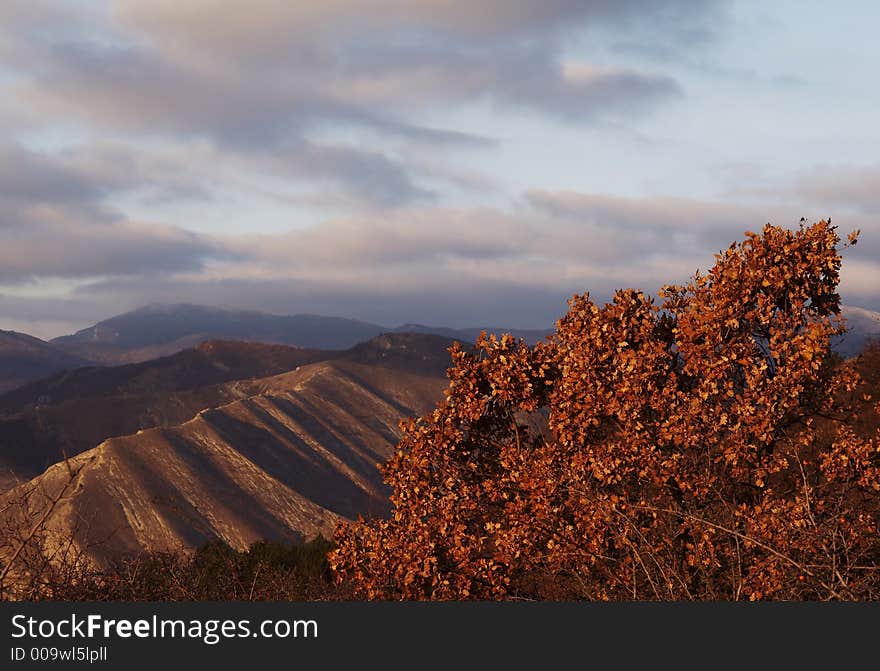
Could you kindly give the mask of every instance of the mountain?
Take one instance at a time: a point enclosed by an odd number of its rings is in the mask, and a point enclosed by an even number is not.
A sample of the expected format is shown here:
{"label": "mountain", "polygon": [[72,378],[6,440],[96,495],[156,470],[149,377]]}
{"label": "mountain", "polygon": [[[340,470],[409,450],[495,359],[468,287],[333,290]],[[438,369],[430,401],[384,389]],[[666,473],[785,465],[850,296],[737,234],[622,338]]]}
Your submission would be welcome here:
{"label": "mountain", "polygon": [[345,349],[388,330],[378,325],[349,319],[304,314],[289,316],[272,315],[254,311],[232,310],[186,304],[152,305],[105,320],[71,335],[56,338],[52,342],[59,347],[84,358],[107,363],[122,363],[142,361],[191,347],[203,341],[215,339],[231,339],[294,345],[302,348]]}
{"label": "mountain", "polygon": [[525,341],[532,346],[552,333],[554,329],[528,329],[485,327],[455,329],[444,327],[435,327],[418,324],[406,324],[395,328],[390,331],[397,333],[410,333],[431,334],[443,336],[461,341],[465,343],[472,343],[476,341],[482,331],[499,334],[507,333]]}
{"label": "mountain", "polygon": [[319,361],[336,360],[444,379],[445,370],[450,364],[448,349],[455,341],[437,336],[410,334],[388,334],[345,350],[308,350],[286,346],[230,341],[210,341],[197,347],[151,361],[114,367],[88,367],[64,372],[0,395],[0,492],[35,476],[54,463],[94,447],[107,439],[155,427],[167,427],[187,421],[203,409],[216,407],[245,397],[252,392],[254,380],[271,376]]}
{"label": "mountain", "polygon": [[237,379],[263,377],[293,369],[297,366],[336,356],[337,352],[330,350],[312,350],[280,345],[226,341],[208,341],[195,347],[175,354],[138,363],[107,367],[88,366],[57,373],[0,395],[0,416],[9,414],[34,404],[48,405],[76,399],[113,395],[127,395],[152,392],[174,392],[188,390]]}
{"label": "mountain", "polygon": [[63,369],[84,365],[86,361],[47,342],[25,334],[0,330],[0,393],[19,386],[33,380],[41,378]]}
{"label": "mountain", "polygon": [[[49,501],[63,490],[65,494],[50,518],[48,548],[73,536],[76,547],[99,565],[131,552],[191,549],[217,537],[241,550],[257,539],[300,541],[320,533],[330,535],[339,518],[388,513],[388,498],[377,465],[387,460],[400,437],[398,423],[404,417],[427,412],[441,398],[446,382],[443,378],[342,360],[311,363],[289,372],[243,383],[240,399],[202,412],[175,426],[149,429],[110,439],[64,463],[53,465],[44,474],[0,496],[0,505],[13,504],[24,491],[40,492],[39,501]],[[38,505],[27,511],[36,518],[44,512]]]}
{"label": "mountain", "polygon": [[425,375],[444,377],[447,369],[451,366],[451,359],[448,351],[455,343],[457,339],[426,333],[388,333],[373,338],[339,354],[339,358],[357,363],[380,366]]}
{"label": "mountain", "polygon": [[857,307],[844,305],[842,309],[842,315],[846,319],[847,333],[835,340],[834,349],[843,356],[849,358],[857,355],[863,351],[868,343],[872,341],[880,340],[880,313]]}
{"label": "mountain", "polygon": [[[482,328],[456,329],[413,324],[391,327],[350,319],[306,314],[283,316],[251,311],[232,310],[187,304],[165,305],[156,304],[105,320],[74,334],[53,339],[52,344],[73,355],[95,362],[111,365],[139,362],[174,353],[212,339],[239,340],[284,344],[313,349],[346,349],[383,333],[414,333],[439,335],[467,342],[474,342]],[[544,337],[549,331],[513,329],[514,334],[534,342]],[[489,331],[501,332],[506,330],[488,328]]]}
{"label": "mountain", "polygon": [[[154,304],[105,320],[71,335],[62,336],[47,342],[20,333],[0,331],[0,394],[63,370],[82,367],[111,366],[142,363],[174,354],[213,340],[228,340],[287,345],[313,350],[345,350],[384,333],[436,335],[470,343],[475,341],[482,328],[457,329],[410,324],[393,328],[351,319],[304,314],[281,316],[252,311],[231,310],[186,304],[165,305]],[[493,332],[510,332],[533,343],[547,335],[550,331],[489,329]],[[94,372],[77,373],[82,376],[87,387],[94,378]]]}

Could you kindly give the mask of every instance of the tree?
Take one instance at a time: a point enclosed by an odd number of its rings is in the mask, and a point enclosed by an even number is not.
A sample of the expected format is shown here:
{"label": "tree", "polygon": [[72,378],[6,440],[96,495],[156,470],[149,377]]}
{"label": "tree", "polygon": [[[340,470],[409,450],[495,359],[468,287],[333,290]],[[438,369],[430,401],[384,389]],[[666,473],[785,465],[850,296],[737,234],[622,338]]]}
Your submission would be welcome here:
{"label": "tree", "polygon": [[608,305],[598,306],[587,294],[573,297],[552,338],[531,348],[509,336],[482,336],[472,352],[454,346],[446,398],[431,414],[405,423],[397,453],[383,469],[394,509],[390,518],[340,526],[330,562],[339,580],[352,582],[360,597],[385,599],[542,598],[633,599],[862,599],[880,596],[880,431],[858,432],[852,419],[872,401],[860,398],[855,369],[834,362],[829,337],[842,331],[837,290],[841,260],[835,228],[825,221],[793,231],[769,225],[717,255],[713,269],[682,286],[664,286],[660,304],[638,290],[619,290]]}

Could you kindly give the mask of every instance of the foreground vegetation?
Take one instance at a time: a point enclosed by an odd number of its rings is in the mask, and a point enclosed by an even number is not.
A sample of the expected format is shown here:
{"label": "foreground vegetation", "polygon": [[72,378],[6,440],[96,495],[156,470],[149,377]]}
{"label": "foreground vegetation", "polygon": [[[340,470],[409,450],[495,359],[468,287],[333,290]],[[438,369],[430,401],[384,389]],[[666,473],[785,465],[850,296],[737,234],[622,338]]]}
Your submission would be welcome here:
{"label": "foreground vegetation", "polygon": [[75,561],[66,561],[43,566],[39,572],[30,572],[27,578],[6,591],[5,598],[37,600],[201,601],[256,600],[311,601],[351,598],[350,589],[335,584],[330,575],[327,556],[332,544],[321,536],[301,546],[260,541],[244,551],[237,551],[219,541],[207,544],[192,553],[150,553],[120,561],[109,567],[99,570]]}
{"label": "foreground vegetation", "polygon": [[553,338],[532,348],[507,336],[483,338],[474,351],[455,350],[447,399],[430,415],[408,423],[397,456],[385,467],[394,507],[391,519],[356,523],[341,529],[330,562],[340,579],[354,584],[357,596],[373,599],[828,599],[859,600],[880,598],[880,405],[852,365],[840,365],[831,350],[832,337],[841,334],[838,236],[828,221],[790,231],[769,225],[717,255],[714,268],[683,286],[664,286],[659,306],[644,292],[622,289],[607,306],[596,305],[588,295],[574,297]]}

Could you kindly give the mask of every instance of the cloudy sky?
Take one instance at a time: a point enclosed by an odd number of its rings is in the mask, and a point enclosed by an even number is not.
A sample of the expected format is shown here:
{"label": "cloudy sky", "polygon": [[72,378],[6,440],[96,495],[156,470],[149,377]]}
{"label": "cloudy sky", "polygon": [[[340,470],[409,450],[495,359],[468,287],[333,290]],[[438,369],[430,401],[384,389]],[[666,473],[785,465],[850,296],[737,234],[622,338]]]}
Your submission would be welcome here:
{"label": "cloudy sky", "polygon": [[789,225],[830,216],[843,232],[862,228],[861,243],[846,253],[842,292],[847,303],[880,310],[880,132],[877,125],[880,6],[875,2],[642,0],[159,0],[2,0],[0,18],[0,327],[53,337],[149,302],[191,302],[287,313],[306,312],[355,317],[390,325],[406,322],[467,326],[545,327],[562,314],[568,295],[588,290],[601,299],[624,285],[653,290],[711,264],[712,254],[767,222]]}

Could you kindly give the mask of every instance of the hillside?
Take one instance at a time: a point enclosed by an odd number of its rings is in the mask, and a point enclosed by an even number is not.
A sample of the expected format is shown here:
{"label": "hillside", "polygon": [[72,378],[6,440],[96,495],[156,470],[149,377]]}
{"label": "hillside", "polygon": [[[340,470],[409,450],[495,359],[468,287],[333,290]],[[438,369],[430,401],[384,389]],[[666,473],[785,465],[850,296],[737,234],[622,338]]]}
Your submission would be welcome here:
{"label": "hillside", "polygon": [[0,393],[13,389],[32,380],[38,379],[64,369],[85,365],[88,363],[81,358],[40,339],[21,333],[0,330]]}
{"label": "hillside", "polygon": [[[295,541],[331,532],[338,518],[387,512],[387,494],[376,465],[388,459],[398,439],[398,423],[403,417],[427,412],[440,397],[446,380],[347,361],[309,364],[291,372],[250,382],[245,397],[202,413],[175,427],[150,429],[110,440],[73,458],[69,464],[77,473],[75,482],[51,518],[50,533],[56,542],[74,535],[77,546],[98,564],[140,550],[180,550],[218,538],[239,549],[261,538]],[[68,466],[58,463],[30,482],[3,495],[6,502],[12,501],[29,488],[51,497],[67,483]]]}
{"label": "hillside", "polygon": [[103,367],[85,367],[64,371],[0,395],[0,415],[8,415],[37,404],[43,405],[56,404],[71,400],[100,396],[184,391],[237,379],[266,376],[286,371],[300,365],[334,357],[335,352],[303,349],[294,347],[241,342],[208,341],[196,347],[170,355],[135,364]]}
{"label": "hillside", "polygon": [[447,350],[453,341],[438,336],[389,334],[343,351],[309,350],[283,346],[252,343],[213,341],[171,356],[137,364],[114,367],[93,367],[64,372],[0,396],[0,491],[37,475],[54,463],[94,447],[108,438],[134,433],[143,429],[172,426],[187,421],[201,410],[244,398],[252,387],[251,380],[274,375],[317,361],[336,359],[442,378],[450,360]]}
{"label": "hillside", "polygon": [[451,338],[431,334],[409,333],[387,333],[371,339],[339,354],[338,358],[358,363],[380,366],[421,374],[436,376],[445,376],[446,369],[452,364],[448,350],[456,341]]}

